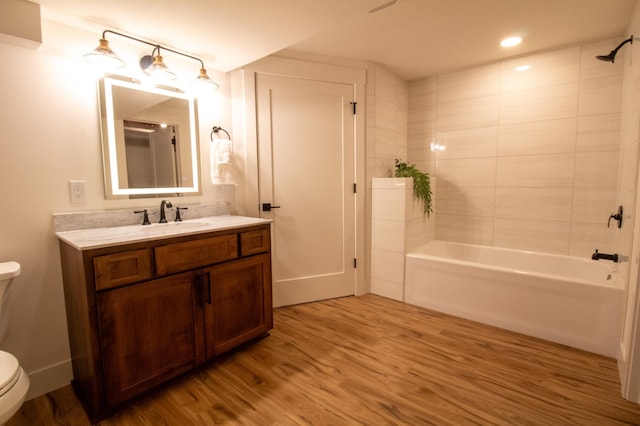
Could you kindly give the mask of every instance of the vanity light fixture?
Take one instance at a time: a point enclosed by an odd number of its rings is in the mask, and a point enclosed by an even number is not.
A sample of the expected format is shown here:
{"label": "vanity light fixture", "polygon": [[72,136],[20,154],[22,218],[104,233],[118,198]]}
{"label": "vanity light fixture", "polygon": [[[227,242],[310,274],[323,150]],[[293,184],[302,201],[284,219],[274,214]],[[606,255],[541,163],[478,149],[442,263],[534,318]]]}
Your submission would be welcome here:
{"label": "vanity light fixture", "polygon": [[160,46],[156,46],[151,55],[145,55],[140,60],[140,66],[143,71],[152,78],[153,82],[154,81],[159,83],[177,79],[177,75],[170,70],[163,60],[163,58],[160,54]]}
{"label": "vanity light fixture", "polygon": [[199,74],[194,79],[197,84],[213,89],[220,87],[207,74],[203,61],[199,58],[164,46],[111,30],[104,30],[97,48],[83,56],[86,61],[91,63],[113,67],[124,67],[126,64],[109,46],[106,36],[107,33],[116,35],[154,47],[151,55],[146,55],[141,58],[139,65],[144,72],[152,77],[155,81],[162,82],[178,78],[166,65],[161,54],[161,50],[168,51],[200,62]]}
{"label": "vanity light fixture", "polygon": [[123,67],[126,65],[124,61],[116,55],[110,47],[108,40],[104,39],[104,32],[102,37],[99,41],[99,46],[92,51],[82,56],[87,62],[101,66],[108,67]]}
{"label": "vanity light fixture", "polygon": [[523,65],[520,65],[515,67],[514,70],[518,72],[520,72],[527,71],[531,69],[531,66],[527,64]]}

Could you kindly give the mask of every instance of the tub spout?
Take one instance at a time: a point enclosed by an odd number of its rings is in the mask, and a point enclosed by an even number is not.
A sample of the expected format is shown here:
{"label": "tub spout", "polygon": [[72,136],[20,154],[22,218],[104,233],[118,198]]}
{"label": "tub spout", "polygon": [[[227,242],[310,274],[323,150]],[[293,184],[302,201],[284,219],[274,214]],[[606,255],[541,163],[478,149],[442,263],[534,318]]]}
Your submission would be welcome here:
{"label": "tub spout", "polygon": [[593,261],[594,260],[599,260],[601,259],[610,260],[617,263],[619,261],[619,257],[617,253],[611,254],[599,253],[597,248],[592,256]]}

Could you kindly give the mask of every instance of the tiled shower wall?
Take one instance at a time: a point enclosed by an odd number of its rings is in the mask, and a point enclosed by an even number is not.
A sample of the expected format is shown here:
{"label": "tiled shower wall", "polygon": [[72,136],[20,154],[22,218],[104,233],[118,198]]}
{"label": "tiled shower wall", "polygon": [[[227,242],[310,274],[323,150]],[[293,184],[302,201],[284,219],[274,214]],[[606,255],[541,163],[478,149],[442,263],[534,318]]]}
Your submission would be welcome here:
{"label": "tiled shower wall", "polygon": [[[372,214],[372,178],[382,178],[391,176],[396,158],[406,160],[407,154],[407,119],[408,97],[408,83],[393,74],[377,63],[368,63],[367,72],[366,99],[366,192],[366,265],[371,265],[371,236]],[[371,268],[367,267],[366,281],[371,283]]]}
{"label": "tiled shower wall", "polygon": [[[564,48],[409,83],[407,148],[408,160],[438,177],[436,221],[436,239],[447,240],[589,257],[595,248],[607,253],[612,249],[614,230],[607,228],[607,218],[617,209],[616,200],[620,139],[623,61],[621,57],[613,64],[595,60],[594,55],[610,52],[621,40],[615,39]],[[516,66],[530,65],[529,71],[515,72]],[[444,150],[430,151],[431,143],[443,146]]]}

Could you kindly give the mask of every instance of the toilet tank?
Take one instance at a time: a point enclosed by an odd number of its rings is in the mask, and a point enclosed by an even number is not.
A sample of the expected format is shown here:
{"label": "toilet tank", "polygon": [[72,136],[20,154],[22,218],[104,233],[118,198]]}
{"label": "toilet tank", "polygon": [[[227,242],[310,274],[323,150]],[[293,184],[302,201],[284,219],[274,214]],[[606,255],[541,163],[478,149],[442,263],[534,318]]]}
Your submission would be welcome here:
{"label": "toilet tank", "polygon": [[12,280],[21,273],[21,268],[19,263],[14,261],[0,262],[0,342],[2,342],[6,336],[8,325],[8,311],[6,308],[6,302],[9,286]]}

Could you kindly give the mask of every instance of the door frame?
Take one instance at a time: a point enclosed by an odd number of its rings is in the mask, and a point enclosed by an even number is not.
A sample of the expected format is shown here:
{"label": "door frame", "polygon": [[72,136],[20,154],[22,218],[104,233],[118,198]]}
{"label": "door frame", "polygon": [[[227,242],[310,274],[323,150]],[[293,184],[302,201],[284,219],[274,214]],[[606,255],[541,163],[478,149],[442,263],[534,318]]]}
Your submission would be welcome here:
{"label": "door frame", "polygon": [[256,217],[260,216],[258,182],[258,143],[256,101],[256,78],[258,74],[305,79],[311,79],[352,85],[354,90],[354,99],[357,104],[357,113],[354,117],[355,140],[354,165],[356,190],[354,211],[355,235],[355,254],[358,263],[354,293],[360,295],[367,293],[365,266],[365,198],[366,194],[365,173],[366,154],[365,145],[365,95],[366,67],[359,68],[270,56],[241,68],[231,73],[231,84],[234,145],[234,159],[242,177],[236,190],[235,198],[239,214]]}

